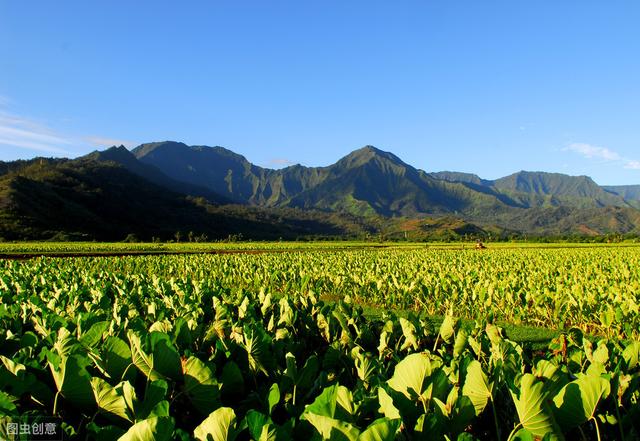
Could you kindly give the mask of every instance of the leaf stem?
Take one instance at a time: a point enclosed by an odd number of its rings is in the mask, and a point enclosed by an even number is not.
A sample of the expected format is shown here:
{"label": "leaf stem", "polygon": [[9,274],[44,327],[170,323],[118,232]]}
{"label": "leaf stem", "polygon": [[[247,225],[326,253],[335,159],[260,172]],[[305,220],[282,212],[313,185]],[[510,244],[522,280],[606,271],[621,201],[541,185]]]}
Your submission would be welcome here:
{"label": "leaf stem", "polygon": [[497,411],[494,400],[493,401],[493,397],[491,394],[490,398],[494,423],[496,432],[496,436],[498,440],[498,441],[501,439],[500,434],[500,430],[497,417]]}
{"label": "leaf stem", "polygon": [[60,391],[56,392],[54,400],[53,415],[56,415],[57,417],[57,410],[58,398]]}
{"label": "leaf stem", "polygon": [[594,418],[596,417],[591,417],[591,418],[593,421],[596,429],[597,439],[599,441],[601,440],[599,429],[599,427],[596,419]]}
{"label": "leaf stem", "polygon": [[121,376],[120,381],[124,381],[125,376],[127,372],[131,366],[134,366],[134,363],[130,363],[125,369],[123,372],[123,374]]}
{"label": "leaf stem", "polygon": [[509,436],[507,441],[511,441],[513,436],[522,425],[522,423],[518,423],[511,432]]}
{"label": "leaf stem", "polygon": [[293,394],[292,403],[294,407],[296,404],[296,398],[297,386],[298,385],[294,384],[293,390]]}

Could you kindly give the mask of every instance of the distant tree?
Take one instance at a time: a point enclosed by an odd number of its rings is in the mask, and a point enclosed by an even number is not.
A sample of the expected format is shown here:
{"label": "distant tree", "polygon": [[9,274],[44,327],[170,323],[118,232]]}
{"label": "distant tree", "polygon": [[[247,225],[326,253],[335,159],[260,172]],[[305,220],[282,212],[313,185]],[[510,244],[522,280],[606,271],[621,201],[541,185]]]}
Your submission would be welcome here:
{"label": "distant tree", "polygon": [[176,242],[180,242],[182,238],[182,233],[180,231],[176,231],[176,234],[175,232],[174,237]]}
{"label": "distant tree", "polygon": [[127,235],[123,241],[123,242],[128,243],[133,243],[140,242],[140,241],[136,235],[132,233],[131,233]]}

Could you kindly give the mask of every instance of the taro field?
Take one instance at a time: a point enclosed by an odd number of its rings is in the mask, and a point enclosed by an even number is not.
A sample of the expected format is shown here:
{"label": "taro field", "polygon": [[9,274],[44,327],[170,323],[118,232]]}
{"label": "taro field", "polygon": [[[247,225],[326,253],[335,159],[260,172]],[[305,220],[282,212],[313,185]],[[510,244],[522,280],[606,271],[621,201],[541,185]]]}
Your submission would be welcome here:
{"label": "taro field", "polygon": [[425,246],[370,249],[300,249],[262,246],[259,253],[11,259],[0,260],[0,439],[37,439],[31,432],[42,421],[55,421],[58,439],[105,440],[349,440],[631,440],[640,438],[640,247],[499,247],[483,251]]}

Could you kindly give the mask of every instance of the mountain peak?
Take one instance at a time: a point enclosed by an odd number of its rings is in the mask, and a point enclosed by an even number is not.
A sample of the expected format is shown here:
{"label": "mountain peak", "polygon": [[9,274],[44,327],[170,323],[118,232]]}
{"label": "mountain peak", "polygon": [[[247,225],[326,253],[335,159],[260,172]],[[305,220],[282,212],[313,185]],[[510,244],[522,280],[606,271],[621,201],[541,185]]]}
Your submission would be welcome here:
{"label": "mountain peak", "polygon": [[371,145],[367,145],[359,149],[353,151],[341,159],[336,163],[344,166],[351,167],[362,165],[372,160],[377,159],[385,161],[389,161],[397,165],[406,165],[402,160],[392,153],[381,150]]}
{"label": "mountain peak", "polygon": [[171,151],[174,152],[181,152],[189,148],[187,145],[181,142],[171,141],[163,141],[159,142],[154,142],[142,144],[131,151],[138,158],[140,158],[153,153],[162,151],[167,152]]}
{"label": "mountain peak", "polygon": [[95,160],[100,161],[111,161],[125,164],[129,164],[133,161],[136,161],[135,155],[122,145],[116,147],[115,145],[105,150],[101,151],[96,150],[82,158]]}

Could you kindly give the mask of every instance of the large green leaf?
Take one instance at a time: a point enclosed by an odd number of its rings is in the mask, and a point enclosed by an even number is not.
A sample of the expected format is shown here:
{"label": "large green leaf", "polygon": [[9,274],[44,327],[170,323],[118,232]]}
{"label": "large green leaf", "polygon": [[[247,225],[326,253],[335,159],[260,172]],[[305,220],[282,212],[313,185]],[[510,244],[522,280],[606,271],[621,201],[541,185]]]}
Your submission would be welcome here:
{"label": "large green leaf", "polygon": [[168,385],[166,381],[162,380],[156,380],[146,384],[144,399],[142,403],[138,403],[135,409],[135,415],[137,419],[146,418],[155,413],[157,415],[160,413],[160,417],[165,414],[163,412],[157,412],[156,410],[158,406],[163,404],[168,391]]}
{"label": "large green leaf", "polygon": [[8,416],[17,415],[17,408],[15,404],[17,398],[12,396],[8,394],[3,391],[0,391],[0,415],[6,415]]}
{"label": "large green leaf", "polygon": [[53,398],[53,393],[45,383],[37,379],[35,375],[28,371],[25,365],[16,362],[4,356],[0,355],[0,361],[3,363],[0,366],[0,388],[14,396],[19,397],[28,394],[36,401],[43,402],[50,402]]}
{"label": "large green leaf", "polygon": [[56,342],[54,343],[53,348],[61,357],[65,357],[71,355],[75,351],[78,346],[77,340],[75,339],[70,331],[63,327],[58,329],[57,338]]}
{"label": "large green leaf", "polygon": [[297,387],[305,390],[311,387],[316,379],[320,367],[318,359],[315,355],[312,355],[306,359],[305,363],[302,369],[298,370],[295,356],[290,353],[286,353],[286,366],[285,375],[290,378],[294,385]]}
{"label": "large green leaf", "polygon": [[101,321],[96,323],[95,323],[83,334],[79,337],[79,341],[83,346],[91,348],[97,345],[101,341],[104,334],[109,327],[109,321]]}
{"label": "large green leaf", "polygon": [[326,387],[321,394],[316,398],[312,404],[307,406],[302,417],[311,423],[324,439],[349,440],[356,440],[360,432],[352,423],[357,407],[354,402],[352,394],[346,387],[338,385]]}
{"label": "large green leaf", "polygon": [[553,402],[556,407],[555,413],[558,421],[563,428],[568,429],[579,426],[591,418],[595,417],[597,407],[600,401],[608,396],[610,392],[610,382],[606,379],[596,375],[582,375],[577,379],[567,384],[563,387],[553,400]]}
{"label": "large green leaf", "polygon": [[636,341],[631,341],[625,348],[622,354],[624,359],[627,363],[628,369],[632,369],[637,366],[640,358],[640,342]]}
{"label": "large green leaf", "polygon": [[244,378],[240,369],[236,363],[232,361],[228,361],[224,366],[220,377],[221,383],[222,381],[221,392],[224,398],[230,398],[237,399],[239,395],[243,394],[245,389],[244,382]]}
{"label": "large green leaf", "polygon": [[144,351],[141,339],[142,338],[133,331],[129,331],[127,336],[129,340],[132,360],[136,367],[146,376],[151,380],[155,380],[164,378],[163,375],[158,372],[154,369],[154,365],[153,354],[149,354]]}
{"label": "large green leaf", "polygon": [[64,398],[76,406],[81,408],[92,407],[96,404],[90,381],[91,378],[85,367],[90,364],[87,359],[78,355],[72,355],[67,357],[63,357],[57,360],[50,359],[49,364],[57,389]]}
{"label": "large green leaf", "polygon": [[128,345],[121,339],[117,337],[112,336],[107,338],[102,346],[102,359],[105,371],[109,374],[110,377],[116,381],[122,380],[127,371],[127,377],[131,379],[135,373],[135,368],[130,368],[132,362],[131,351]]}
{"label": "large green leaf", "polygon": [[87,430],[91,435],[91,439],[98,441],[111,441],[116,440],[126,433],[126,430],[119,427],[112,425],[104,426],[100,426],[95,423],[96,422],[92,422],[87,425]]}
{"label": "large green leaf", "polygon": [[100,378],[95,377],[91,379],[91,386],[93,390],[97,407],[103,412],[109,415],[113,415],[132,422],[133,420],[124,397],[123,384],[113,387],[104,380]]}
{"label": "large green leaf", "polygon": [[307,406],[305,410],[305,414],[309,413],[347,421],[352,421],[356,408],[351,392],[345,387],[336,384],[325,388],[319,396],[315,399],[313,403]]}
{"label": "large green leaf", "polygon": [[388,385],[394,390],[401,393],[411,400],[416,401],[422,399],[427,391],[430,377],[432,375],[434,367],[429,355],[424,353],[411,354],[406,357],[396,365],[392,378],[388,380]]}
{"label": "large green leaf", "polygon": [[448,396],[446,404],[441,401],[437,398],[434,398],[434,402],[442,417],[437,418],[437,422],[442,431],[447,432],[453,437],[462,433],[466,430],[476,417],[476,409],[468,396],[460,395],[458,388],[454,387]]}
{"label": "large green leaf", "polygon": [[459,357],[467,346],[468,344],[468,333],[462,328],[457,332],[454,344],[453,351],[454,358]]}
{"label": "large green leaf", "polygon": [[217,381],[212,371],[206,364],[196,357],[191,356],[183,366],[184,372],[185,392],[197,410],[204,414],[208,414],[220,406],[219,400],[220,396],[220,385]]}
{"label": "large green leaf", "polygon": [[383,387],[378,387],[378,392],[379,412],[389,419],[400,419],[401,416],[399,411],[394,404],[392,398],[386,391]]}
{"label": "large green leaf", "polygon": [[243,337],[243,343],[248,357],[249,367],[254,373],[261,372],[268,376],[272,373],[275,366],[275,360],[271,348],[271,339],[267,333],[260,327],[245,327]]}
{"label": "large green leaf", "polygon": [[153,368],[162,375],[171,379],[178,380],[182,378],[182,371],[180,355],[171,342],[170,338],[167,334],[152,332],[149,337],[150,344],[153,351]]}
{"label": "large green leaf", "polygon": [[358,441],[393,441],[395,438],[401,424],[401,420],[397,419],[392,420],[387,418],[381,418],[376,420],[372,423],[362,432],[358,438]]}
{"label": "large green leaf", "polygon": [[222,407],[211,413],[194,431],[194,436],[196,440],[203,441],[233,441],[237,435],[235,427],[236,417],[234,410],[227,407]]}
{"label": "large green leaf", "polygon": [[456,323],[457,323],[453,316],[447,314],[441,324],[439,332],[440,337],[447,343],[453,342],[454,337],[455,333]]}
{"label": "large green leaf", "polygon": [[375,378],[378,370],[378,364],[374,358],[370,354],[362,352],[359,346],[351,350],[351,356],[354,361],[358,377],[364,384],[367,388]]}
{"label": "large green leaf", "polygon": [[414,350],[417,350],[419,346],[418,339],[416,335],[416,329],[415,325],[408,320],[401,317],[399,320],[404,338],[404,342],[400,349],[404,351],[405,350],[411,348]]}
{"label": "large green leaf", "polygon": [[138,422],[129,428],[129,430],[117,440],[122,441],[167,441],[173,438],[174,423],[172,418],[168,417],[153,417]]}
{"label": "large green leaf", "polygon": [[131,347],[131,354],[133,362],[140,371],[151,380],[155,380],[167,378],[179,379],[182,374],[180,357],[178,353],[171,343],[168,335],[163,333],[153,332],[147,337],[149,345],[144,345],[141,337],[133,331],[129,331],[128,336]]}
{"label": "large green leaf", "polygon": [[274,383],[269,390],[267,397],[268,414],[271,414],[275,406],[280,402],[281,396],[279,387],[277,383]]}
{"label": "large green leaf", "polygon": [[261,413],[254,410],[249,410],[246,416],[245,421],[250,434],[253,440],[262,441],[275,441],[278,437],[278,430],[269,417]]}
{"label": "large green leaf", "polygon": [[531,374],[524,374],[521,379],[520,388],[518,395],[512,392],[512,396],[518,415],[520,423],[524,428],[531,432],[534,436],[542,438],[546,435],[553,439],[562,440],[563,436],[556,423],[549,405],[547,402],[548,394],[545,389],[545,384],[541,381],[537,380],[535,376]]}
{"label": "large green leaf", "polygon": [[478,416],[482,413],[488,402],[492,397],[493,383],[490,384],[487,377],[483,371],[480,362],[473,360],[468,366],[462,390],[463,395],[467,396],[473,404],[476,416]]}
{"label": "large green leaf", "polygon": [[306,420],[314,426],[324,440],[347,441],[357,441],[360,434],[360,432],[356,427],[349,423],[333,418],[327,416],[310,413],[305,413],[303,415]]}

